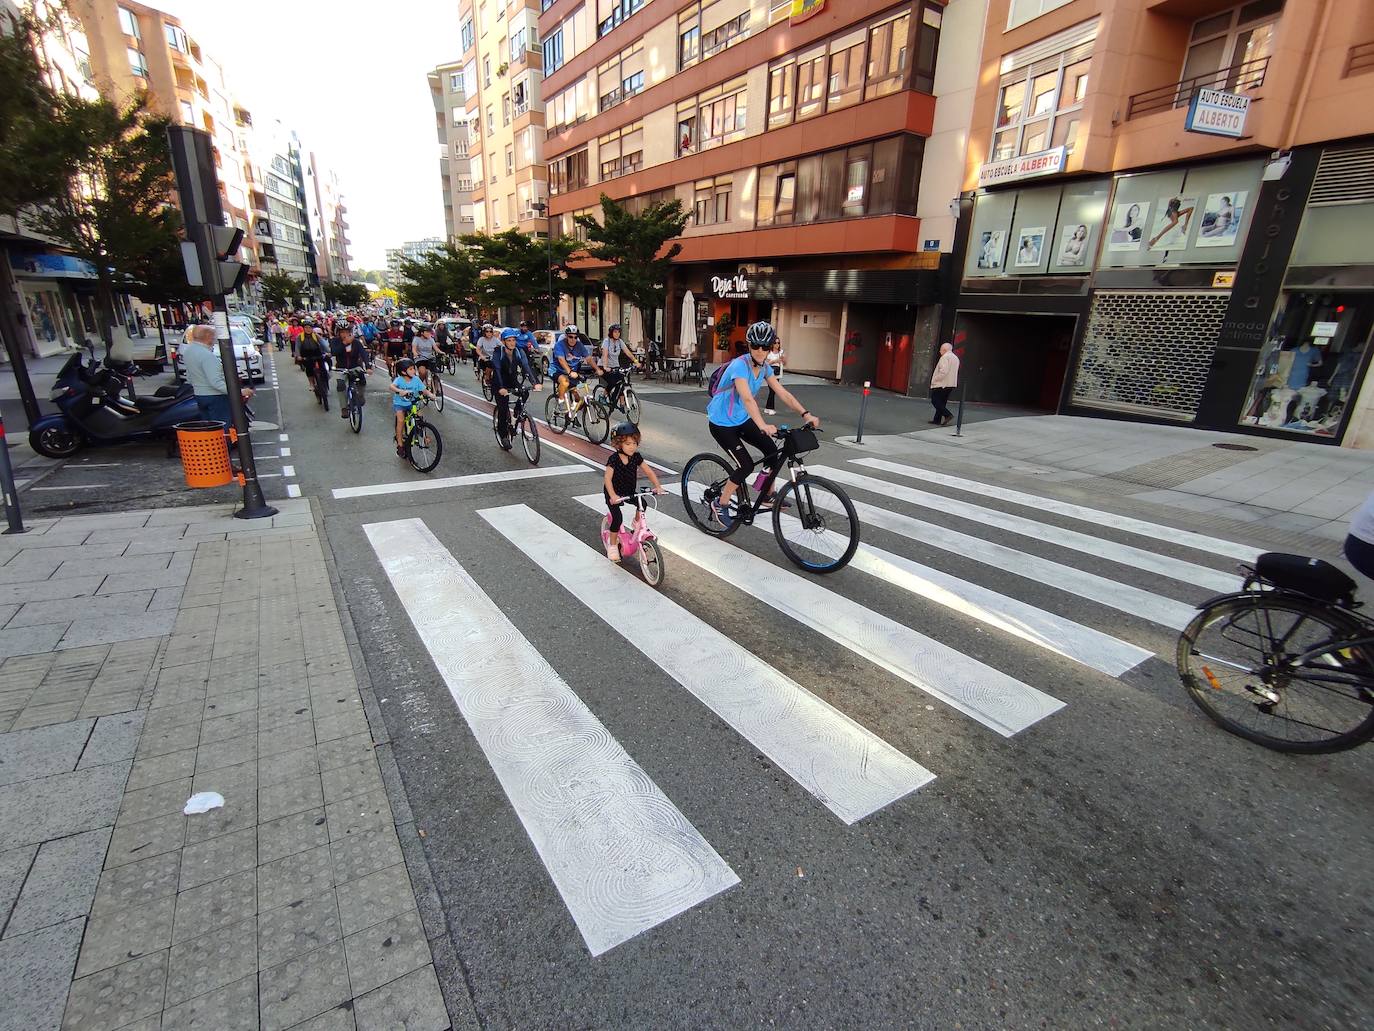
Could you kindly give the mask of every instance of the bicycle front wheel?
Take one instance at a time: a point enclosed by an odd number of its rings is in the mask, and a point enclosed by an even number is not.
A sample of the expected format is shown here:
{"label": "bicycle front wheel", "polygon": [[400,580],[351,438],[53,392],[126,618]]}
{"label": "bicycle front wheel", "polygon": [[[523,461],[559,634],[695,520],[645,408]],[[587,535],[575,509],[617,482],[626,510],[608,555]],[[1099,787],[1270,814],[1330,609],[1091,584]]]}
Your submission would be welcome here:
{"label": "bicycle front wheel", "polygon": [[434,403],[437,410],[441,412],[444,410],[445,398],[442,379],[437,372],[432,370],[430,375],[431,377],[431,383],[430,390],[434,393],[435,397]]}
{"label": "bicycle front wheel", "polygon": [[443,447],[441,435],[430,423],[417,419],[414,429],[409,438],[407,451],[410,462],[417,471],[427,473],[433,470],[439,463]]}
{"label": "bicycle front wheel", "polygon": [[482,376],[482,392],[483,396],[488,402],[492,402],[494,398],[494,394],[489,371]]}
{"label": "bicycle front wheel", "polygon": [[541,444],[535,420],[529,414],[523,414],[518,423],[518,430],[525,455],[531,464],[537,465],[539,461]]}
{"label": "bicycle front wheel", "polygon": [[837,485],[818,477],[805,475],[786,483],[776,492],[773,517],[773,530],[780,547],[789,560],[806,571],[822,574],[835,572],[849,563],[857,549],[860,536],[858,516],[848,495]]}
{"label": "bicycle front wheel", "polygon": [[641,572],[645,581],[649,586],[657,588],[663,583],[665,573],[661,550],[655,540],[645,540],[640,543],[638,555]]}
{"label": "bicycle front wheel", "polygon": [[363,406],[358,399],[350,395],[349,402],[350,407],[349,414],[350,426],[355,434],[360,433],[363,425]]}
{"label": "bicycle front wheel", "polygon": [[1371,634],[1361,622],[1341,610],[1296,596],[1266,590],[1256,595],[1223,598],[1205,605],[1179,638],[1176,660],[1181,680],[1197,705],[1224,730],[1274,750],[1308,755],[1350,749],[1374,737],[1374,650],[1368,646],[1342,647],[1341,642]]}
{"label": "bicycle front wheel", "polygon": [[606,408],[592,398],[585,403],[582,414],[582,423],[584,435],[592,443],[599,444],[605,442],[609,434],[610,425],[609,420],[609,414]]}
{"label": "bicycle front wheel", "polygon": [[[714,536],[727,537],[738,528],[738,520],[730,517],[727,522],[721,522],[712,511],[712,503],[719,499],[721,492],[734,469],[723,459],[714,453],[702,453],[691,458],[684,468],[682,475],[683,502],[691,522],[699,529]],[[732,514],[738,509],[732,504],[731,509]]]}
{"label": "bicycle front wheel", "polygon": [[559,398],[551,393],[546,402],[545,410],[546,422],[556,435],[561,435],[567,430],[570,420],[567,412],[563,410]]}
{"label": "bicycle front wheel", "polygon": [[493,412],[492,421],[492,426],[493,432],[499,447],[503,450],[510,450],[512,446],[512,436],[508,433],[503,433],[499,419],[499,410]]}

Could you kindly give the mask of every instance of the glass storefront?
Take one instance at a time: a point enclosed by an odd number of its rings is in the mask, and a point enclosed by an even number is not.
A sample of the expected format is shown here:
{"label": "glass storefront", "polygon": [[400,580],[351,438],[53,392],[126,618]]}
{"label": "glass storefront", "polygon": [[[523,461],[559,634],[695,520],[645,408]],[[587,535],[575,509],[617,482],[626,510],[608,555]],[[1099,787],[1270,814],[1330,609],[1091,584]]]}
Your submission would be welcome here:
{"label": "glass storefront", "polygon": [[1240,424],[1337,438],[1353,402],[1356,385],[1365,357],[1374,320],[1374,296],[1364,293],[1304,291],[1289,291],[1283,294],[1265,347],[1258,361]]}
{"label": "glass storefront", "polygon": [[75,308],[64,295],[61,288],[50,282],[23,282],[22,292],[34,342],[39,353],[43,355],[52,354],[66,346],[76,346],[81,336],[81,328]]}

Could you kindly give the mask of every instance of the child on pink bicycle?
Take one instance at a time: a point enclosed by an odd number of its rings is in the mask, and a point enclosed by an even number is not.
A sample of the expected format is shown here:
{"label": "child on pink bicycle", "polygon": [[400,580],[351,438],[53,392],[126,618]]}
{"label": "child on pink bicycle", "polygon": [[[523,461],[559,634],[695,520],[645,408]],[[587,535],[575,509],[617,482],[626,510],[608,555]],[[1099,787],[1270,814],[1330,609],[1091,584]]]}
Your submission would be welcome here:
{"label": "child on pink bicycle", "polygon": [[611,443],[616,451],[608,458],[603,483],[603,492],[609,513],[609,524],[602,534],[608,560],[620,562],[619,534],[623,525],[622,506],[636,494],[639,470],[641,466],[650,481],[656,494],[662,494],[662,486],[656,474],[638,451],[641,440],[640,429],[627,421],[616,426],[611,434]]}

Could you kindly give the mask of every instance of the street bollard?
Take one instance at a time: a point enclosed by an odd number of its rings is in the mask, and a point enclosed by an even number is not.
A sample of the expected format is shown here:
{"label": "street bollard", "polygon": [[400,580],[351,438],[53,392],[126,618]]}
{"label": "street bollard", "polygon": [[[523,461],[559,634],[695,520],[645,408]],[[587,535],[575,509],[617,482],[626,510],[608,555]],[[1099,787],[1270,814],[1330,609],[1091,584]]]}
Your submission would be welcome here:
{"label": "street bollard", "polygon": [[862,390],[860,411],[858,421],[855,444],[863,444],[863,431],[867,405],[870,392],[871,381],[865,381]]}
{"label": "street bollard", "polygon": [[7,535],[12,534],[21,534],[27,532],[23,524],[17,496],[17,489],[15,483],[4,430],[3,413],[0,413],[0,495],[3,495],[3,501],[8,527],[3,533]]}
{"label": "street bollard", "polygon": [[960,395],[956,420],[956,428],[955,437],[962,437],[961,431],[964,414],[964,398],[965,392],[963,382],[960,385]]}

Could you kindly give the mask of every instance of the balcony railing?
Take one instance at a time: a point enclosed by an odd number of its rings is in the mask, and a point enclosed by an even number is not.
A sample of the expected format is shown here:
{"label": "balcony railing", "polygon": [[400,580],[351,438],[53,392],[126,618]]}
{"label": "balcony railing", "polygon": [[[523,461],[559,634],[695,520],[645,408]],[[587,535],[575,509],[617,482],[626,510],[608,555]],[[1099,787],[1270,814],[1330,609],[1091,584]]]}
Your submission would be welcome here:
{"label": "balcony railing", "polygon": [[517,119],[528,112],[530,106],[528,101],[518,102],[514,104],[514,115]]}
{"label": "balcony railing", "polygon": [[1240,92],[1257,89],[1264,83],[1269,61],[1268,56],[1245,62],[1207,74],[1192,77],[1179,82],[1130,96],[1127,106],[1126,120],[1179,107],[1187,106],[1198,91],[1204,89],[1216,89],[1231,92]]}
{"label": "balcony railing", "polygon": [[1348,53],[1343,76],[1348,77],[1374,71],[1374,41],[1352,46]]}

